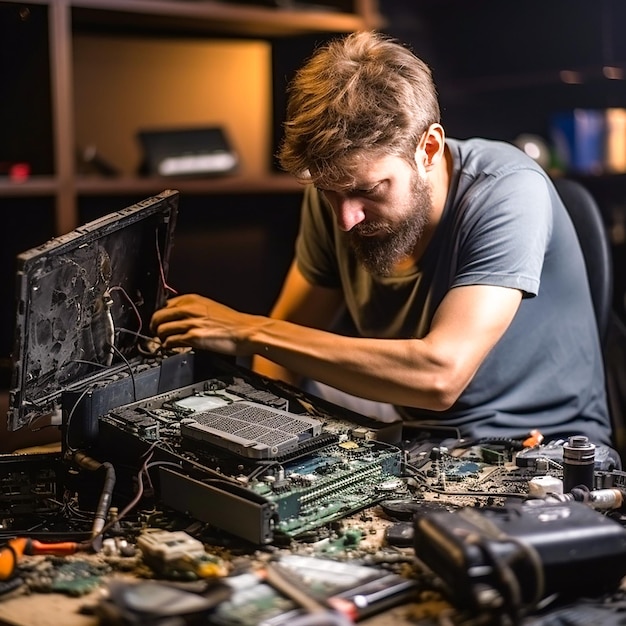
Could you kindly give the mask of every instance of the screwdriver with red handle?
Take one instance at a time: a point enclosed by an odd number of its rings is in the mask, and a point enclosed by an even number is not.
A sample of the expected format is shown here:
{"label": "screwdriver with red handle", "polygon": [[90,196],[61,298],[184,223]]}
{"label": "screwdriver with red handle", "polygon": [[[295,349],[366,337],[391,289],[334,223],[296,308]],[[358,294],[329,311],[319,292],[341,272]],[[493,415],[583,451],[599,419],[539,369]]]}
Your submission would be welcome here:
{"label": "screwdriver with red handle", "polygon": [[52,555],[63,556],[73,554],[82,548],[83,544],[76,542],[43,543],[37,540],[24,537],[17,537],[9,540],[5,545],[0,548],[0,581],[9,580],[13,575],[17,565],[23,555]]}

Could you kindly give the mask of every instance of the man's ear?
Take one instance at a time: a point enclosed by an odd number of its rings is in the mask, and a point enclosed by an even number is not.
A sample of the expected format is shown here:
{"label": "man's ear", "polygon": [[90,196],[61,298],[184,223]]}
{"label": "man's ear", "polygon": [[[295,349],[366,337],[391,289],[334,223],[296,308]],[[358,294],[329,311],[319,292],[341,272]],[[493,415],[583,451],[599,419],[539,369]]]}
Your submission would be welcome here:
{"label": "man's ear", "polygon": [[427,171],[438,165],[441,160],[444,156],[445,144],[445,132],[443,128],[439,123],[430,125],[421,138],[415,156],[418,166],[423,166]]}

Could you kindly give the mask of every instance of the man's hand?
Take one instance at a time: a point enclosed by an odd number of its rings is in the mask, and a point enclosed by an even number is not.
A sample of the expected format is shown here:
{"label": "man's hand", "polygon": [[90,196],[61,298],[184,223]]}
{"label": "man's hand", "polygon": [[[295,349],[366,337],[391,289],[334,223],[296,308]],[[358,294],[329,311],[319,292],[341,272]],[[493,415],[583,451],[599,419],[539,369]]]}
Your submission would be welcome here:
{"label": "man's hand", "polygon": [[246,348],[248,333],[257,317],[239,312],[205,297],[193,294],[187,294],[170,299],[165,307],[155,312],[151,321],[151,329],[162,341],[165,348],[188,346],[198,349],[209,350],[232,356],[249,356]]}

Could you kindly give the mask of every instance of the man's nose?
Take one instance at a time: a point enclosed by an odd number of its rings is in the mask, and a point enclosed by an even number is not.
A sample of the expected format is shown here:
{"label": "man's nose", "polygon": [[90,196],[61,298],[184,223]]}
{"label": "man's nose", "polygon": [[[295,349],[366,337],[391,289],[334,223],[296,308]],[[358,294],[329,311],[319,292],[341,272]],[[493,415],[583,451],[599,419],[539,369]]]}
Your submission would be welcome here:
{"label": "man's nose", "polygon": [[350,230],[356,225],[364,221],[365,217],[365,212],[363,204],[358,198],[345,198],[338,198],[335,205],[335,214],[339,227],[346,232]]}

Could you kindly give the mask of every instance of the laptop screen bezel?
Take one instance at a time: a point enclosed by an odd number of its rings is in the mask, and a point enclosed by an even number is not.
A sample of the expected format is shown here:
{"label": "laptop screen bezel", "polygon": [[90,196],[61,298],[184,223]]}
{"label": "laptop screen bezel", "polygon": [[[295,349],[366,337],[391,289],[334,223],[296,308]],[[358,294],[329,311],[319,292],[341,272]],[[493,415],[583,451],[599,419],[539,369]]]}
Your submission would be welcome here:
{"label": "laptop screen bezel", "polygon": [[[98,364],[89,364],[94,357],[94,349],[85,339],[91,332],[82,330],[74,335],[69,322],[54,316],[65,307],[51,307],[52,313],[35,309],[42,304],[40,292],[45,289],[56,292],[46,297],[58,300],[76,296],[75,308],[101,306],[103,289],[112,294],[112,307],[137,330],[142,327],[146,332],[151,313],[164,304],[167,295],[166,282],[179,202],[179,191],[169,190],[90,222],[66,234],[19,254],[16,260],[16,314],[7,424],[10,431],[25,427],[40,417],[60,411],[60,398],[63,390],[108,369],[106,364],[98,353]],[[61,276],[53,276],[59,267],[74,265],[78,268],[64,284],[53,285]],[[122,352],[131,353],[139,338],[130,332],[121,341]],[[98,253],[105,268],[104,272],[93,269]],[[102,280],[88,280],[99,273],[108,275]],[[121,362],[126,358],[120,354],[111,360]],[[73,288],[81,293],[72,294],[70,284],[76,282]],[[65,341],[59,340],[67,333]]]}

